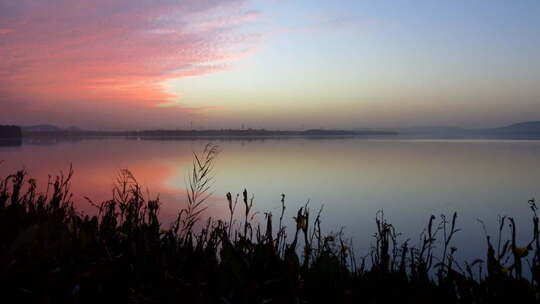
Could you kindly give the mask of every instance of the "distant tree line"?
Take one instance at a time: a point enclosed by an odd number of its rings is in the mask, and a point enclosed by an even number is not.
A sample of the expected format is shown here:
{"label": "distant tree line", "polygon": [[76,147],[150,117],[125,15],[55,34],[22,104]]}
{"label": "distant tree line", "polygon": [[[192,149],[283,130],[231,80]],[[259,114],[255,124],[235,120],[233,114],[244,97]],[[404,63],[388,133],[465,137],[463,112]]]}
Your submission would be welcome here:
{"label": "distant tree line", "polygon": [[17,126],[5,125],[0,125],[0,138],[21,138],[22,136],[21,128]]}
{"label": "distant tree line", "polygon": [[68,130],[50,131],[25,131],[24,135],[29,137],[36,136],[117,136],[142,137],[286,137],[290,136],[311,137],[340,136],[367,136],[390,135],[398,135],[395,132],[376,130],[351,131],[347,130],[333,130],[313,129],[304,131],[253,129],[244,129],[246,130],[232,129],[200,130],[153,130],[131,131],[98,131],[82,130],[72,131]]}

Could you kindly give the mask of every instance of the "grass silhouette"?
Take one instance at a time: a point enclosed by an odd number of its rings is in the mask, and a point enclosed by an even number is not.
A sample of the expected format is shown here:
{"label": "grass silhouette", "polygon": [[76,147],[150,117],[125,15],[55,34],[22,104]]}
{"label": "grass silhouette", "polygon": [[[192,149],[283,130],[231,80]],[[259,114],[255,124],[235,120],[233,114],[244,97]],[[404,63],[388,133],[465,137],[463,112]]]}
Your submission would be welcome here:
{"label": "grass silhouette", "polygon": [[[457,213],[450,218],[431,216],[421,237],[422,241],[418,248],[397,240],[398,233],[380,211],[376,216],[376,231],[371,252],[360,259],[355,256],[352,245],[341,232],[325,236],[321,230],[321,209],[313,219],[309,205],[299,208],[294,219],[294,234],[290,237],[284,224],[285,194],[281,198],[281,210],[277,230],[271,213],[265,213],[264,223],[254,222],[253,199],[246,190],[237,195],[225,194],[230,214],[228,219],[209,219],[201,224],[206,199],[211,195],[212,165],[219,149],[209,144],[201,154],[194,154],[193,167],[187,179],[188,193],[186,208],[180,210],[175,221],[167,228],[159,220],[160,200],[146,198],[134,176],[124,169],[118,175],[111,199],[103,202],[88,201],[98,209],[95,216],[82,215],[74,208],[70,186],[73,170],[49,180],[45,193],[37,192],[37,183],[22,170],[0,180],[0,288],[3,298],[36,303],[94,303],[98,301],[125,303],[450,303],[492,303],[506,301],[521,303],[535,303],[539,301],[540,268],[540,231],[536,203],[531,199],[533,234],[530,241],[522,246],[517,245],[515,222],[511,217],[500,217],[496,246],[486,232],[487,258],[461,264],[455,260],[452,239],[457,232]],[[233,221],[239,199],[244,206],[243,223],[236,227]],[[501,237],[507,228],[511,234],[507,241]],[[439,244],[443,254],[437,257],[434,249]]]}

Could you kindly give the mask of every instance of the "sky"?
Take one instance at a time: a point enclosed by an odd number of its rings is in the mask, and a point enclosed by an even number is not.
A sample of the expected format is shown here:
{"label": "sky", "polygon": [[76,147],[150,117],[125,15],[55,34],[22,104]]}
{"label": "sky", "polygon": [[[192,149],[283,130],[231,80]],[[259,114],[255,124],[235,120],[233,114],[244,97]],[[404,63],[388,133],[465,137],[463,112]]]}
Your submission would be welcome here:
{"label": "sky", "polygon": [[76,126],[96,130],[138,129],[235,128],[245,127],[276,129],[337,128],[391,128],[412,126],[447,125],[475,128],[499,126],[519,121],[540,120],[540,1],[419,1],[219,0],[0,0],[0,124]]}

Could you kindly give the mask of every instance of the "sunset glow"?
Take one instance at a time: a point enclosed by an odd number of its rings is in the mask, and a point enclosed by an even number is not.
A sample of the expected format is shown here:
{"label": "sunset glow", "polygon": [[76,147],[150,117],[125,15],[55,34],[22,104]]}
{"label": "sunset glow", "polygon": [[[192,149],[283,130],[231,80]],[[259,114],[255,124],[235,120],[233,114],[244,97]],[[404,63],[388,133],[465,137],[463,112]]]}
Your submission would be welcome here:
{"label": "sunset glow", "polygon": [[185,128],[193,124],[198,128],[238,127],[242,124],[257,128],[301,128],[318,127],[341,128],[382,127],[441,124],[483,127],[537,118],[540,113],[540,55],[539,4],[533,1],[523,1],[508,8],[505,1],[454,2],[443,7],[428,2],[384,1],[369,5],[345,0],[335,5],[325,1],[172,0],[150,1],[66,1],[0,0],[0,119],[7,123],[27,125],[44,123],[98,129]]}

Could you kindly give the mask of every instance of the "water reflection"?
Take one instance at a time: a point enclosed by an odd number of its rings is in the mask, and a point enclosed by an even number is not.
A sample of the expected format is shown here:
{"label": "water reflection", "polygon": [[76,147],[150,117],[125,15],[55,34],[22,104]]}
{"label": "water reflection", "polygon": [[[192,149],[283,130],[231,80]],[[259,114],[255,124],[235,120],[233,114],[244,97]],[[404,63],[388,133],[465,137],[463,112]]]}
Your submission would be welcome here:
{"label": "water reflection", "polygon": [[22,145],[22,139],[20,138],[0,138],[0,148],[3,147],[17,147]]}
{"label": "water reflection", "polygon": [[[281,140],[219,141],[222,152],[216,160],[214,194],[207,215],[225,217],[225,192],[242,192],[244,187],[254,194],[256,210],[278,213],[281,192],[286,195],[288,217],[292,217],[298,207],[310,199],[313,210],[324,204],[323,229],[336,231],[342,227],[355,238],[356,246],[360,251],[368,249],[374,228],[374,214],[383,208],[386,215],[403,234],[403,238],[414,237],[411,242],[416,244],[416,238],[431,214],[459,212],[458,224],[465,231],[457,235],[458,254],[467,257],[483,255],[483,232],[476,219],[484,219],[489,229],[495,229],[497,215],[507,214],[515,217],[519,224],[520,237],[524,239],[530,229],[528,198],[538,197],[540,174],[540,141],[495,141],[373,140],[349,139],[330,140],[287,139]],[[25,142],[21,147],[0,149],[0,158],[6,161],[0,165],[0,174],[4,175],[24,167],[40,181],[45,182],[48,175],[68,170],[71,162],[75,171],[73,190],[80,209],[87,212],[93,212],[93,208],[83,200],[84,195],[99,200],[109,198],[115,175],[121,167],[130,169],[151,194],[159,194],[163,203],[162,215],[165,220],[173,218],[185,201],[185,177],[192,160],[192,151],[201,149],[208,141],[149,140],[110,138],[86,140]]]}

